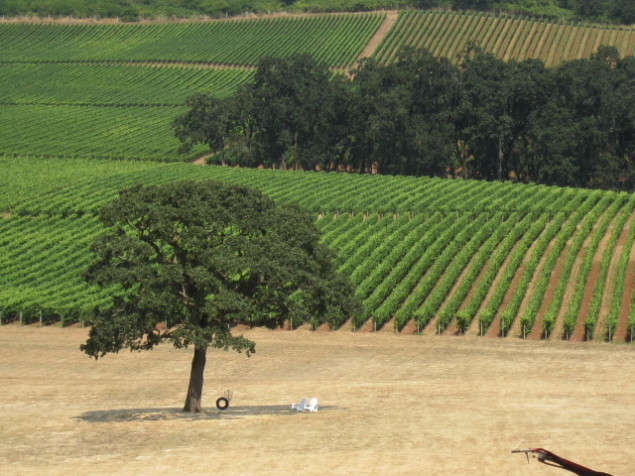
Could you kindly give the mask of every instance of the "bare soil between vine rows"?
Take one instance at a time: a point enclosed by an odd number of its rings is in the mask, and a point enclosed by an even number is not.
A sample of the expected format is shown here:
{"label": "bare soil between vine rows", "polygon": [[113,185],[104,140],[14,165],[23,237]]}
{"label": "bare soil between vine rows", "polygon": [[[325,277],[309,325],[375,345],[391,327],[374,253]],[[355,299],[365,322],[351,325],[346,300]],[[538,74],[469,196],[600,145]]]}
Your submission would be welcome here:
{"label": "bare soil between vine rows", "polygon": [[[388,332],[368,333],[252,330],[244,334],[257,342],[257,353],[252,357],[218,351],[209,351],[204,396],[205,413],[194,416],[181,413],[192,351],[163,346],[144,353],[124,352],[93,361],[77,350],[86,337],[87,329],[9,325],[0,327],[0,467],[8,474],[33,475],[172,475],[176,474],[261,475],[558,475],[564,472],[510,453],[511,449],[541,446],[576,462],[617,476],[632,474],[635,439],[635,378],[635,352],[626,344],[556,342],[469,337],[395,335]],[[291,412],[290,405],[304,396],[320,398],[320,412],[310,414]],[[229,410],[215,410],[214,401],[227,388],[235,392]]]}

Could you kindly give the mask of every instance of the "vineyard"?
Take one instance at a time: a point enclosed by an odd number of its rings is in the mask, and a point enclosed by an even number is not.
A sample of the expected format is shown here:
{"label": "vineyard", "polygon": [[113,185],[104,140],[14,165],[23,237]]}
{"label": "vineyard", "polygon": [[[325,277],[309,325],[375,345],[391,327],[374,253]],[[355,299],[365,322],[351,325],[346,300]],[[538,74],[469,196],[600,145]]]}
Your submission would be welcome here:
{"label": "vineyard", "polygon": [[0,180],[0,242],[3,249],[0,302],[3,322],[73,322],[82,319],[93,307],[107,304],[109,295],[82,282],[81,273],[92,259],[87,246],[103,230],[95,217],[100,206],[117,195],[117,191],[137,183],[155,184],[184,179],[217,179],[258,188],[279,202],[300,205],[314,213],[325,243],[336,252],[340,270],[350,277],[363,304],[363,315],[345,325],[358,329],[451,334],[460,333],[554,339],[629,341],[635,337],[634,272],[632,251],[635,234],[635,198],[632,194],[540,186],[439,179],[205,167],[175,163],[17,158],[0,159],[3,174]]}
{"label": "vineyard", "polygon": [[635,29],[623,27],[609,27],[587,26],[552,23],[527,19],[466,12],[445,13],[441,12],[423,12],[407,11],[401,13],[394,26],[384,38],[373,55],[380,63],[385,64],[395,60],[401,48],[405,46],[429,49],[435,56],[444,57],[456,62],[471,42],[479,46],[485,51],[505,60],[539,59],[548,67],[555,66],[563,62],[589,57],[602,45],[614,46],[622,56],[632,56],[635,52]]}
{"label": "vineyard", "polygon": [[0,39],[6,47],[0,54],[0,78],[4,85],[0,100],[0,153],[18,155],[131,159],[144,160],[189,161],[204,153],[204,148],[196,148],[186,155],[177,153],[179,144],[169,124],[185,111],[183,104],[194,93],[204,93],[217,97],[226,97],[252,78],[254,66],[261,56],[309,53],[318,61],[332,67],[347,67],[355,60],[382,22],[385,14],[372,13],[270,18],[262,20],[240,20],[162,24],[0,24]]}
{"label": "vineyard", "polygon": [[576,26],[468,13],[404,12],[325,15],[156,24],[96,24],[0,23],[0,80],[0,171],[0,321],[80,322],[93,307],[106,305],[110,293],[91,288],[80,277],[91,258],[88,245],[102,230],[95,213],[120,190],[136,183],[157,184],[183,179],[218,179],[255,187],[282,203],[294,203],[314,213],[325,243],[336,252],[341,271],[350,277],[363,304],[363,314],[346,325],[356,329],[452,334],[461,333],[555,339],[629,341],[635,338],[634,271],[635,197],[627,194],[527,185],[424,178],[268,171],[194,166],[186,163],[206,153],[202,146],[180,155],[170,123],[185,111],[184,100],[198,91],[225,98],[253,77],[253,67],[262,55],[312,54],[317,61],[334,69],[351,68],[364,50],[384,64],[395,60],[402,46],[418,46],[454,60],[470,41],[504,59],[540,58],[550,67],[566,60],[588,56],[602,44],[614,44],[624,56],[635,52],[635,29]]}
{"label": "vineyard", "polygon": [[381,23],[385,14],[371,13],[288,17],[275,17],[258,20],[238,20],[157,24],[112,24],[108,25],[90,24],[0,24],[0,41],[5,47],[0,54],[0,62],[40,62],[63,61],[88,62],[108,61],[127,62],[168,62],[213,63],[229,65],[254,65],[263,55],[286,56],[296,53],[312,54],[317,61],[335,67],[346,67],[356,60],[360,52]]}
{"label": "vineyard", "polygon": [[263,55],[285,56],[297,53],[310,53],[318,62],[334,69],[350,69],[362,54],[372,55],[381,63],[393,62],[402,46],[426,47],[435,54],[455,60],[471,40],[504,59],[540,58],[548,65],[555,65],[565,60],[588,56],[602,44],[613,44],[625,55],[635,52],[635,30],[564,25],[477,14],[405,11],[400,13],[372,13],[294,16],[203,22],[127,24],[0,23],[0,78],[4,86],[0,96],[0,153],[19,156],[104,158],[174,161],[189,161],[205,153],[204,148],[197,148],[185,155],[177,153],[179,145],[170,126],[173,119],[184,113],[184,100],[196,92],[226,98],[252,78],[254,66]]}

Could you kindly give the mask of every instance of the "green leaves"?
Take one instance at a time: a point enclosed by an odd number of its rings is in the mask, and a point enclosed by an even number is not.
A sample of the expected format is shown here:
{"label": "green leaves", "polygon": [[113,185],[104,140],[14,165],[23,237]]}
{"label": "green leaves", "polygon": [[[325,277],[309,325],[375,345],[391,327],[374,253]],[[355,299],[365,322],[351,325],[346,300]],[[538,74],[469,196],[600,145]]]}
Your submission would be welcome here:
{"label": "green leaves", "polygon": [[[90,338],[82,350],[95,357],[124,348],[136,350],[148,349],[165,339],[177,346],[215,347],[252,353],[254,344],[231,335],[230,329],[237,324],[272,327],[279,326],[286,320],[324,322],[337,326],[354,313],[358,305],[352,296],[352,287],[337,274],[331,264],[331,255],[319,242],[319,232],[306,212],[294,207],[278,207],[268,198],[252,189],[215,182],[179,182],[162,186],[137,186],[122,192],[119,198],[102,209],[101,220],[112,229],[92,245],[98,260],[85,273],[86,280],[103,286],[118,284],[124,290],[113,298],[112,307],[95,313]],[[166,331],[155,331],[162,322],[168,323]]]}

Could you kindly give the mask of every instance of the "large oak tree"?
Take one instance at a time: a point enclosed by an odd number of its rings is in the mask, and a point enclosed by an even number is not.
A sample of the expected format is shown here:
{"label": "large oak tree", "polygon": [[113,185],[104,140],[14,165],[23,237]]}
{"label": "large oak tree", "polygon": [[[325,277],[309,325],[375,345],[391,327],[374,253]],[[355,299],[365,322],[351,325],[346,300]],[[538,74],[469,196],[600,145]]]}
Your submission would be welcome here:
{"label": "large oak tree", "polygon": [[231,331],[238,325],[276,327],[288,320],[296,324],[308,322],[315,326],[325,322],[336,328],[359,309],[359,303],[353,295],[350,283],[335,271],[330,251],[319,243],[319,231],[308,213],[296,207],[279,206],[259,192],[247,188],[209,182],[182,182],[159,186],[138,186],[121,192],[119,198],[102,209],[100,217],[109,230],[92,244],[96,259],[84,276],[90,282],[113,287],[112,306],[95,312],[87,342],[80,349],[95,359],[125,348],[133,350],[148,350],[163,342],[169,342],[178,348],[192,346],[194,354],[184,411],[201,412],[201,400],[207,348],[232,349],[249,355],[255,351],[255,343]]}

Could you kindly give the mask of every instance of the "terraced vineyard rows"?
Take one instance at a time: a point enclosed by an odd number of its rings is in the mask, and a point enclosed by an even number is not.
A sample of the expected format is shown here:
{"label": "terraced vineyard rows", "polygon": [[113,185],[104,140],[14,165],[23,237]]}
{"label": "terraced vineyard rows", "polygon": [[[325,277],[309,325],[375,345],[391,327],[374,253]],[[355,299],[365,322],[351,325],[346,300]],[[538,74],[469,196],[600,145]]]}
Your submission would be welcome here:
{"label": "terraced vineyard rows", "polygon": [[[179,144],[170,126],[171,122],[186,111],[182,105],[193,93],[205,93],[218,97],[226,97],[251,78],[254,66],[263,55],[282,56],[300,52],[313,54],[317,61],[333,67],[346,67],[355,60],[382,22],[386,14],[370,13],[222,21],[160,24],[0,24],[0,40],[4,46],[0,54],[0,78],[4,86],[0,98],[0,153],[41,156],[119,158],[180,161],[191,160],[205,151],[202,146],[185,155],[177,154]],[[209,67],[211,62],[242,67]]]}
{"label": "terraced vineyard rows", "polygon": [[223,168],[174,163],[17,158],[1,158],[0,197],[0,245],[3,249],[0,302],[3,321],[21,319],[26,322],[81,319],[92,307],[106,304],[108,294],[87,286],[79,276],[90,260],[88,244],[102,230],[95,217],[100,206],[117,195],[117,191],[137,183],[163,183],[184,179],[217,179],[259,188],[279,202],[300,204],[314,212],[325,243],[335,251],[341,271],[350,276],[363,303],[363,312],[349,327],[431,333],[461,332],[508,336],[610,340],[630,340],[635,328],[633,313],[634,283],[623,277],[634,273],[633,241],[635,199],[629,194],[541,186],[440,179]]}
{"label": "terraced vineyard rows", "polygon": [[88,24],[0,24],[0,43],[4,45],[0,55],[0,62],[67,61],[85,62],[104,61],[178,62],[211,63],[234,65],[255,65],[263,55],[285,56],[297,53],[313,54],[317,61],[333,67],[345,67],[354,62],[386,16],[382,13],[368,13],[281,17],[204,22],[182,22],[162,24],[112,24],[108,25]]}
{"label": "terraced vineyard rows", "polygon": [[218,97],[225,97],[231,95],[239,85],[247,82],[251,79],[253,71],[245,69],[203,69],[192,66],[150,66],[118,64],[41,63],[0,63],[0,80],[3,85],[0,104],[45,105],[106,105],[119,106],[123,105],[150,106],[182,106],[188,96],[198,92]]}
{"label": "terraced vineyard rows", "polygon": [[[194,93],[204,92],[217,97],[225,97],[251,78],[254,66],[263,55],[282,56],[300,52],[311,53],[319,62],[334,68],[350,68],[388,16],[384,13],[362,13],[157,24],[52,24],[0,23],[0,78],[4,86],[0,98],[0,153],[39,156],[123,158],[150,160],[189,160],[203,153],[202,147],[185,156],[177,154],[179,143],[173,136],[169,123],[181,113],[184,100]],[[504,59],[538,57],[551,66],[573,58],[588,56],[601,44],[615,44],[624,55],[635,52],[635,29],[587,28],[501,17],[439,12],[401,12],[373,55],[382,63],[393,61],[402,45],[426,47],[437,55],[453,58],[472,40]]]}
{"label": "terraced vineyard rows", "polygon": [[541,59],[548,67],[557,65],[565,61],[589,57],[601,45],[615,46],[622,56],[630,56],[635,54],[635,29],[631,27],[610,27],[567,25],[519,18],[495,16],[490,14],[469,12],[403,11],[394,26],[377,48],[373,55],[382,65],[395,60],[401,47],[407,46],[427,49],[437,56],[445,57],[456,62],[469,43],[473,42],[488,52],[503,60],[523,60],[529,58]]}
{"label": "terraced vineyard rows", "polygon": [[0,78],[4,85],[0,101],[0,154],[28,154],[50,156],[128,158],[152,160],[190,160],[204,151],[203,147],[196,148],[190,155],[178,155],[179,142],[174,136],[170,125],[173,119],[187,110],[182,105],[187,97],[200,91],[220,98],[228,95],[251,78],[252,71],[243,69],[206,69],[178,66],[144,66],[113,64],[76,64],[46,63],[8,64],[0,64]]}
{"label": "terraced vineyard rows", "polygon": [[182,107],[146,107],[134,106],[116,107],[60,105],[5,105],[0,107],[0,153],[46,156],[143,159],[148,160],[190,160],[203,151],[203,147],[198,148],[188,155],[179,155],[177,151],[179,143],[173,134],[170,124],[176,115],[184,113],[186,109]]}

